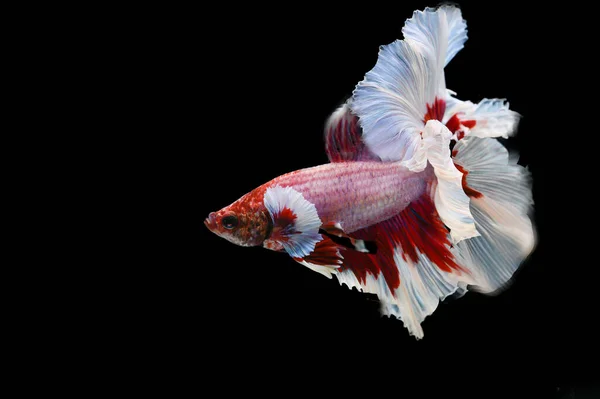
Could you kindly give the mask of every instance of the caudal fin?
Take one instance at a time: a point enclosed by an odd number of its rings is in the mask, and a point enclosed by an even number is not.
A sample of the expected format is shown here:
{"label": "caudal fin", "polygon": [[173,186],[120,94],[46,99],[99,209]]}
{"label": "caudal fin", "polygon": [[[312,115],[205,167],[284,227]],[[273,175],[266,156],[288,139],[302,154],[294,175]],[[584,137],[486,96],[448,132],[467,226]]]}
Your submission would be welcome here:
{"label": "caudal fin", "polygon": [[366,254],[342,249],[343,263],[335,275],[341,282],[365,292],[377,294],[381,302],[382,313],[402,320],[412,335],[421,339],[424,335],[421,324],[427,316],[434,312],[440,301],[451,295],[462,295],[470,288],[485,293],[493,293],[506,286],[515,272],[535,247],[536,237],[534,227],[530,217],[533,205],[530,173],[511,158],[504,146],[495,139],[472,137],[460,140],[453,150],[453,160],[464,175],[463,188],[470,200],[470,208],[479,236],[454,242],[438,213],[430,194],[426,193],[395,217],[351,234],[356,238],[375,241],[378,247],[377,254]]}
{"label": "caudal fin", "polygon": [[487,293],[492,293],[504,287],[521,264],[535,248],[536,234],[531,218],[533,212],[532,183],[530,172],[518,164],[515,158],[509,156],[507,149],[495,139],[474,137],[467,137],[457,143],[453,151],[455,163],[462,169],[464,175],[465,189],[470,198],[470,209],[475,221],[476,228],[480,236],[459,242],[457,246],[462,263],[473,274],[476,290]]}
{"label": "caudal fin", "polygon": [[[377,253],[366,253],[339,248],[342,264],[332,272],[343,284],[379,296],[383,313],[401,319],[411,334],[418,338],[423,337],[422,321],[435,311],[440,301],[451,295],[461,294],[470,288],[486,293],[496,292],[508,283],[518,268],[535,247],[536,233],[530,217],[533,209],[530,173],[509,157],[508,151],[494,137],[508,137],[514,134],[519,117],[503,100],[484,100],[478,104],[457,100],[446,90],[444,67],[463,46],[466,39],[466,25],[458,8],[449,6],[415,12],[403,29],[404,39],[381,47],[376,65],[357,86],[350,101],[331,116],[326,127],[326,149],[331,162],[368,161],[401,162],[409,171],[420,172],[429,168],[434,174],[430,189],[394,217],[350,234],[350,238],[377,243]],[[450,147],[452,141],[458,141],[451,154]]]}

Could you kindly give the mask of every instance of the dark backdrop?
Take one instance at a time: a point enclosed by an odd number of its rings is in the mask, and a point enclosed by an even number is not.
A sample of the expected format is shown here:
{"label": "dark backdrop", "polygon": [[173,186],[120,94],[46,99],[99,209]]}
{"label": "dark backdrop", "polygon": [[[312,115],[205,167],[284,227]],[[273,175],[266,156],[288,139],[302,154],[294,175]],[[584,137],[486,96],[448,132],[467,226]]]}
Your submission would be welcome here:
{"label": "dark backdrop", "polygon": [[[143,27],[126,46],[134,57],[140,47],[147,56],[132,76],[143,76],[137,94],[146,100],[138,152],[145,158],[133,180],[147,182],[151,188],[134,208],[144,209],[144,233],[150,237],[131,264],[124,285],[129,299],[121,306],[119,342],[125,343],[134,357],[176,377],[185,386],[196,380],[198,390],[217,388],[223,393],[278,392],[286,396],[297,388],[312,389],[317,381],[336,388],[392,389],[401,398],[407,389],[427,398],[434,389],[452,396],[464,391],[484,398],[500,392],[502,397],[568,397],[590,370],[587,363],[596,347],[579,269],[587,261],[580,243],[581,230],[564,228],[568,219],[585,217],[564,205],[581,193],[572,173],[559,174],[572,164],[571,144],[564,138],[573,118],[565,108],[572,98],[566,95],[572,75],[564,69],[575,58],[571,46],[558,44],[565,31],[561,10],[484,2],[462,4],[470,39],[446,69],[447,85],[462,99],[507,98],[512,108],[523,115],[517,136],[509,141],[533,174],[538,246],[507,291],[492,297],[471,293],[458,300],[443,303],[423,323],[425,338],[419,342],[410,336],[400,321],[380,316],[377,298],[350,290],[294,262],[289,256],[257,248],[239,248],[210,233],[201,223],[208,213],[222,208],[259,185],[283,173],[328,162],[323,146],[323,126],[327,116],[341,104],[377,59],[378,47],[401,37],[403,21],[428,3],[402,2],[393,6],[365,4],[326,6],[236,6],[226,3],[202,7],[156,9],[149,18],[138,17]],[[452,381],[450,386],[440,384],[440,377]]]}

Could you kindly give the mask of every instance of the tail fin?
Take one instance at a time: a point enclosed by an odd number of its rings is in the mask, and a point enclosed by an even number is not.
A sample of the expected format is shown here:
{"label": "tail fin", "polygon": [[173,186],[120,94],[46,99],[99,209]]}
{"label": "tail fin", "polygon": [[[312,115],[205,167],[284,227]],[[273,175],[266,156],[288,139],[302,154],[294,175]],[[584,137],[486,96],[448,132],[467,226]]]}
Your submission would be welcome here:
{"label": "tail fin", "polygon": [[475,289],[485,293],[492,293],[505,286],[519,266],[535,248],[536,240],[536,232],[530,217],[533,211],[532,187],[532,179],[529,171],[516,163],[516,159],[510,157],[506,148],[495,139],[472,137],[467,137],[457,143],[453,151],[455,163],[462,169],[465,176],[466,191],[470,197],[470,209],[480,236],[459,242],[457,246],[463,263],[474,275]]}
{"label": "tail fin", "polygon": [[451,295],[462,295],[470,288],[485,293],[496,292],[507,284],[524,259],[533,251],[536,239],[534,227],[530,219],[532,209],[531,178],[528,171],[509,158],[508,151],[496,139],[469,137],[460,141],[455,147],[453,160],[465,176],[463,180],[464,190],[470,198],[470,208],[479,236],[453,243],[435,207],[430,193],[426,193],[395,217],[351,234],[356,238],[376,241],[378,248],[377,254],[367,254],[342,249],[343,263],[335,275],[340,282],[365,292],[377,294],[381,302],[382,313],[401,319],[412,335],[421,339],[424,334],[421,324],[426,317],[434,312],[439,302]]}
{"label": "tail fin", "polygon": [[[418,338],[424,337],[421,322],[436,309],[439,301],[451,295],[461,294],[471,287],[481,292],[492,293],[504,287],[535,246],[536,234],[530,217],[533,207],[530,173],[511,159],[503,145],[492,137],[509,136],[514,133],[518,116],[501,100],[484,100],[478,105],[453,98],[445,86],[444,67],[462,47],[466,39],[466,24],[457,8],[443,6],[415,13],[403,28],[404,39],[381,47],[376,65],[357,86],[350,101],[332,115],[326,127],[326,149],[331,162],[367,160],[400,162],[414,173],[429,169],[436,173],[429,190],[395,217],[352,233],[353,238],[377,243],[377,253],[368,253],[339,249],[344,261],[334,272],[340,282],[365,292],[377,294],[381,302],[383,313],[401,319],[411,334]],[[451,140],[458,141],[451,155]]]}

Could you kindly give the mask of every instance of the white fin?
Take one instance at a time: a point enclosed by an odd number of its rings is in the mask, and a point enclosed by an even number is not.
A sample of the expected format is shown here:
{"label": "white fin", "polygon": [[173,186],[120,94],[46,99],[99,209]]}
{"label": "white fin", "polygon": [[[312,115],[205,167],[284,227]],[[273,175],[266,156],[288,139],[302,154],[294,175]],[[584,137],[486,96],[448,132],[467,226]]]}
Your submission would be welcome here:
{"label": "white fin", "polygon": [[405,39],[417,42],[430,55],[443,62],[443,66],[447,65],[454,56],[463,48],[467,38],[467,31],[466,22],[462,17],[460,9],[454,6],[448,5],[443,5],[438,8],[427,8],[423,11],[418,10],[413,13],[413,17],[407,20],[402,30]]}
{"label": "white fin", "polygon": [[466,285],[473,282],[469,276],[449,273],[442,271],[423,254],[419,254],[419,259],[417,263],[405,260],[402,254],[402,249],[399,245],[394,251],[394,261],[400,275],[400,285],[392,294],[385,280],[381,274],[375,276],[368,274],[365,283],[360,283],[351,270],[345,270],[335,275],[341,284],[345,284],[350,288],[356,287],[359,291],[376,294],[381,302],[381,314],[392,316],[402,320],[409,333],[419,339],[423,338],[424,334],[421,324],[425,318],[433,313],[440,302],[451,295],[463,295],[466,291]]}
{"label": "white fin", "polygon": [[403,259],[401,248],[398,248],[393,256],[400,273],[401,284],[396,290],[396,294],[392,301],[382,300],[382,314],[392,315],[402,320],[410,333],[420,340],[424,334],[421,324],[425,318],[435,311],[440,301],[457,292],[461,294],[465,292],[466,283],[460,280],[472,281],[468,276],[453,274],[442,271],[436,266],[423,254],[419,254],[419,260],[417,265]]}
{"label": "white fin", "polygon": [[424,126],[423,120],[428,111],[427,107],[435,103],[436,98],[443,99],[446,95],[443,71],[438,68],[436,60],[424,55],[416,43],[398,40],[390,44],[381,47],[376,65],[365,75],[365,79],[359,83],[353,93],[352,110],[358,117],[363,130],[363,140],[371,151],[385,161],[409,161],[416,154],[420,147],[421,138],[420,134]]}
{"label": "white fin", "polygon": [[436,120],[429,120],[426,125],[423,135],[423,145],[427,159],[434,169],[437,180],[437,185],[434,199],[436,208],[444,224],[450,228],[450,235],[455,243],[465,239],[478,236],[474,221],[469,208],[469,198],[465,193],[461,183],[463,175],[455,166],[450,155],[450,141],[452,134],[445,125]]}
{"label": "white fin", "polygon": [[448,97],[445,122],[457,113],[462,120],[474,120],[477,124],[470,129],[465,129],[466,136],[485,137],[500,137],[507,138],[514,135],[520,119],[521,115],[518,113],[509,109],[509,103],[504,99],[484,99],[476,105],[470,101],[462,101],[452,97]]}
{"label": "white fin", "polygon": [[336,270],[342,266],[340,265],[318,265],[302,260],[304,261],[296,261],[299,263],[318,273],[319,273],[330,279],[331,279],[333,274],[337,274],[339,270]]}
{"label": "white fin", "polygon": [[282,245],[289,255],[295,258],[302,258],[312,252],[315,248],[316,243],[322,240],[319,230],[321,223],[315,205],[306,200],[301,193],[290,187],[275,186],[267,188],[264,197],[264,204],[268,211],[273,221],[273,230],[270,239],[278,242]]}
{"label": "white fin", "polygon": [[444,118],[445,100],[448,95],[445,85],[444,67],[463,46],[467,38],[466,25],[458,8],[451,6],[442,6],[437,9],[428,8],[424,11],[416,11],[403,28],[404,40],[398,40],[386,46],[381,46],[377,62],[373,69],[366,74],[364,80],[358,84],[353,94],[351,108],[358,117],[363,130],[363,139],[370,151],[385,161],[401,161],[412,171],[418,172],[426,168],[420,135],[424,127],[424,120]]}
{"label": "white fin", "polygon": [[476,227],[482,236],[461,242],[457,246],[465,264],[477,278],[476,288],[480,291],[488,293],[503,288],[523,261],[535,249],[536,237],[535,229],[530,218],[533,204],[530,173],[523,167],[516,164],[515,159],[510,157],[505,147],[495,139],[472,137],[468,137],[458,142],[455,148],[456,152],[455,161],[468,172],[467,179],[468,186],[482,193],[482,198],[471,198],[471,211],[475,219]]}

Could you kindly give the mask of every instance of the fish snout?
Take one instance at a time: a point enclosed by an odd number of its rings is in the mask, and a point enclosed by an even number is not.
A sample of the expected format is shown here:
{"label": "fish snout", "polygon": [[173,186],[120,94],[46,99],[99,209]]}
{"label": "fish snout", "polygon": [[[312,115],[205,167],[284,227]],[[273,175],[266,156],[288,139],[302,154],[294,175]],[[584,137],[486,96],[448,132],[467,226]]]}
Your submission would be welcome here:
{"label": "fish snout", "polygon": [[211,212],[205,220],[204,223],[207,228],[212,231],[216,228],[216,214],[215,212]]}

